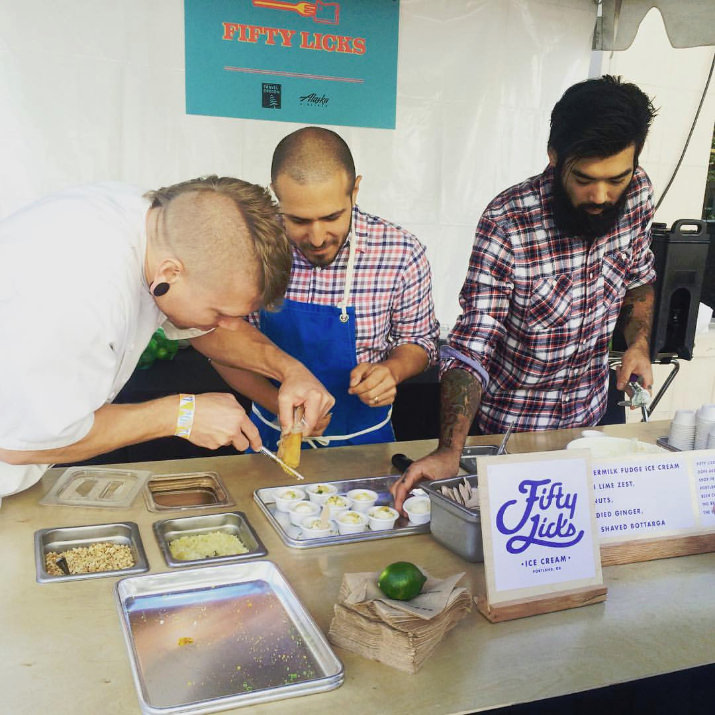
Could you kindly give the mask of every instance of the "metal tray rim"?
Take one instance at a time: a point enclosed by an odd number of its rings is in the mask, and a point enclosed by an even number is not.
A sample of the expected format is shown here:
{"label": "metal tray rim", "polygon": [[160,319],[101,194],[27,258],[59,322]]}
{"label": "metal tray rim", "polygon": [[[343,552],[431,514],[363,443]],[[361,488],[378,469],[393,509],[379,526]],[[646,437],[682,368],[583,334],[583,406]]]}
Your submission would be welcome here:
{"label": "metal tray rim", "polygon": [[[145,505],[148,511],[156,513],[163,513],[173,511],[180,511],[198,509],[224,508],[234,506],[237,504],[217,471],[208,470],[201,472],[186,472],[166,474],[152,474],[146,481],[142,490]],[[155,480],[159,481],[199,475],[202,474],[209,475],[216,480],[217,484],[223,491],[226,496],[226,501],[219,503],[182,506],[172,507],[166,507],[156,504],[149,488],[149,482]]]}
{"label": "metal tray rim", "polygon": [[[138,526],[135,522],[129,521],[103,523],[101,524],[46,528],[35,531],[34,538],[34,544],[36,575],[36,581],[41,584],[63,582],[99,578],[111,576],[120,577],[144,573],[150,569]],[[52,576],[47,573],[44,564],[44,554],[42,550],[42,537],[49,532],[66,529],[73,529],[88,530],[99,527],[109,527],[118,525],[128,526],[132,542],[135,546],[137,554],[135,566],[128,569],[82,574],[74,574],[58,576]]]}
{"label": "metal tray rim", "polygon": [[669,439],[667,435],[661,437],[656,440],[656,444],[670,451],[679,452],[684,451],[669,444]]}
{"label": "metal tray rim", "polygon": [[[209,515],[204,514],[163,519],[153,522],[152,529],[155,537],[167,565],[175,568],[179,568],[203,565],[215,565],[266,556],[268,552],[264,544],[250,523],[244,512],[238,511],[225,511]],[[161,538],[159,534],[160,527],[168,522],[180,521],[184,519],[190,519],[211,516],[220,516],[224,514],[232,514],[239,517],[257,544],[257,548],[242,554],[181,561],[172,557],[165,539]]]}
{"label": "metal tray rim", "polygon": [[[123,578],[114,584],[115,601],[126,646],[128,651],[133,680],[142,713],[149,715],[160,715],[178,713],[210,713],[235,707],[251,705],[331,690],[340,686],[344,680],[344,665],[334,652],[327,639],[303,604],[278,566],[269,559],[244,563],[223,564],[198,568]],[[256,691],[225,696],[212,700],[167,707],[154,707],[146,701],[144,688],[139,671],[136,651],[124,607],[125,598],[138,593],[129,593],[130,586],[140,581],[149,585],[149,590],[145,594],[162,593],[161,586],[166,583],[176,591],[194,589],[197,584],[188,582],[191,577],[197,577],[200,586],[208,588],[212,586],[241,582],[221,580],[219,576],[238,569],[251,569],[254,573],[263,568],[264,573],[252,577],[257,578],[262,576],[268,581],[276,580],[291,599],[290,607],[310,626],[309,639],[320,644],[323,657],[328,656],[336,671],[313,681],[278,686],[262,691]],[[286,603],[281,599],[282,606],[286,609]],[[182,578],[185,582],[183,588],[180,582]]]}
{"label": "metal tray rim", "polygon": [[[290,536],[276,518],[264,500],[262,495],[282,487],[265,487],[254,490],[254,500],[284,543],[291,548],[306,549],[339,544],[345,544],[389,538],[396,538],[415,534],[430,533],[430,524],[404,526],[398,529],[392,529],[375,531],[369,530],[354,534],[347,534],[307,539],[297,539]],[[397,477],[399,475],[384,475],[375,477],[360,477],[351,479],[335,480],[329,483],[336,484],[349,484],[353,482],[375,482]],[[309,483],[328,483],[325,479],[321,481]],[[301,484],[302,489],[310,484]]]}
{"label": "metal tray rim", "polygon": [[428,493],[431,499],[433,499],[444,508],[454,513],[461,518],[465,518],[476,521],[481,519],[481,514],[480,510],[470,509],[459,503],[445,496],[438,491],[438,487],[444,485],[450,486],[454,482],[461,482],[464,478],[473,477],[476,479],[476,475],[465,475],[463,476],[451,477],[433,481],[423,485],[423,487]]}

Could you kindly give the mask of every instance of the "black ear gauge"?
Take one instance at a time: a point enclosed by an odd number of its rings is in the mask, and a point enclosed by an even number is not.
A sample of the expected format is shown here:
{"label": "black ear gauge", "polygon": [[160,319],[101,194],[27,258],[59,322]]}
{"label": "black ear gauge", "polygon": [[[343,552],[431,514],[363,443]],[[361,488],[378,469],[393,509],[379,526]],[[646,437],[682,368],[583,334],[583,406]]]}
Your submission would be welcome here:
{"label": "black ear gauge", "polygon": [[164,295],[168,292],[170,287],[169,283],[165,282],[161,282],[152,287],[152,293],[155,297],[159,297]]}

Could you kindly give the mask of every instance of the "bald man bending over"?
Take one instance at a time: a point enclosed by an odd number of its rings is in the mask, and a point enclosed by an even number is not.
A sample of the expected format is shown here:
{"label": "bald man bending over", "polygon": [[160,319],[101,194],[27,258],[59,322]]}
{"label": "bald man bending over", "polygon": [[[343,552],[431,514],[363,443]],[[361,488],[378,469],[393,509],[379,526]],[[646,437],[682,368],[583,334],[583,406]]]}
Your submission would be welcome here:
{"label": "bald man bending over", "polygon": [[[279,201],[285,230],[292,247],[293,265],[285,300],[279,312],[254,312],[249,318],[269,338],[308,367],[337,399],[331,416],[313,432],[321,437],[307,441],[311,447],[393,441],[391,410],[398,383],[421,372],[436,359],[436,340],[439,328],[433,306],[430,269],[423,246],[410,232],[362,211],[355,205],[362,176],[356,176],[353,158],[347,145],[335,131],[310,126],[286,136],[275,149],[271,171],[272,187]],[[230,369],[213,364],[232,387],[254,401],[252,417],[266,446],[275,446],[281,430],[275,418],[277,389],[273,383],[244,371]]]}
{"label": "bald man bending over", "polygon": [[119,184],[92,185],[64,191],[32,204],[0,223],[0,326],[5,337],[0,355],[0,497],[19,491],[36,482],[49,464],[80,461],[123,446],[175,434],[203,447],[214,448],[232,443],[238,450],[261,447],[259,433],[231,394],[175,395],[139,404],[110,404],[132,373],[153,332],[163,324],[170,337],[190,337],[200,351],[225,363],[249,368],[281,382],[280,412],[287,428],[292,424],[293,406],[304,405],[307,423],[319,422],[334,403],[328,392],[301,364],[280,350],[243,318],[260,307],[269,310],[280,302],[290,273],[290,249],[278,218],[277,209],[266,190],[238,179],[211,177],[186,182],[144,194],[137,189]]}

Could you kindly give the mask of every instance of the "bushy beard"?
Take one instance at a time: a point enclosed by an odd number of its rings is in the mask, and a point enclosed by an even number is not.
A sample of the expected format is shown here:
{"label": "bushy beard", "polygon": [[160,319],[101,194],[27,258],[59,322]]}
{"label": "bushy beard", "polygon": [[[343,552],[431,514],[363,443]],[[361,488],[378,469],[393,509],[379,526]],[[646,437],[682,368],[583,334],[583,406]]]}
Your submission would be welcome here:
{"label": "bushy beard", "polygon": [[[610,232],[615,226],[624,212],[628,186],[623,192],[617,201],[598,205],[590,203],[574,206],[564,188],[561,178],[561,170],[556,170],[554,177],[552,193],[553,197],[553,218],[557,228],[562,232],[571,236],[579,236],[583,238],[590,244],[600,237]],[[603,209],[601,213],[595,214],[588,213],[586,209],[598,207]]]}

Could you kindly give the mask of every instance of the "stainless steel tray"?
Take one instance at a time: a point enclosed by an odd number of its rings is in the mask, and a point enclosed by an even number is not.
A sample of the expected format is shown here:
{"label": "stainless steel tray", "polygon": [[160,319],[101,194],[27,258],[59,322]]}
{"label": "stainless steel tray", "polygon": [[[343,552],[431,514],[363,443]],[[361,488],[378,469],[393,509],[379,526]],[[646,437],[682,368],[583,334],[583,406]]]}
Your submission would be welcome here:
{"label": "stainless steel tray", "polygon": [[668,436],[664,436],[656,439],[656,444],[661,447],[670,451],[678,452],[683,451],[678,448],[670,445]]}
{"label": "stainless steel tray", "polygon": [[479,508],[468,508],[442,494],[441,487],[445,486],[453,488],[466,479],[472,488],[477,488],[477,475],[470,475],[466,477],[459,476],[430,482],[424,485],[431,502],[431,532],[434,539],[466,560],[472,562],[483,562],[483,549],[481,523],[481,516]]}
{"label": "stainless steel tray", "polygon": [[[41,529],[34,533],[34,544],[36,568],[36,580],[40,583],[51,583],[114,576],[121,576],[148,571],[149,567],[137,524],[133,522],[118,522],[105,524]],[[45,564],[46,554],[50,552],[60,553],[76,547],[85,547],[98,542],[108,542],[127,545],[131,550],[136,566],[126,569],[88,573],[53,576],[47,572]]]}
{"label": "stainless steel tray", "polygon": [[[265,556],[267,552],[265,547],[250,525],[243,512],[225,512],[227,513],[208,514],[170,519],[155,522],[152,527],[161,551],[167,564],[171,567],[180,567],[204,564],[215,564]],[[248,553],[191,560],[177,560],[172,556],[169,545],[172,540],[181,536],[202,534],[214,531],[224,532],[236,536],[248,549]]]}
{"label": "stainless steel tray", "polygon": [[144,489],[144,498],[148,510],[154,512],[161,512],[192,509],[202,509],[232,506],[235,504],[217,472],[195,472],[175,474],[154,475],[148,480]]}
{"label": "stainless steel tray", "polygon": [[473,475],[477,474],[477,457],[495,455],[498,450],[498,446],[494,445],[477,445],[464,447],[460,460],[460,465],[462,469],[466,471],[469,475]]}
{"label": "stainless steel tray", "polygon": [[[392,529],[377,531],[367,530],[361,533],[340,535],[336,530],[332,536],[315,538],[305,538],[300,528],[291,523],[288,514],[277,510],[273,494],[284,487],[258,489],[254,493],[254,499],[286,545],[295,548],[308,548],[396,537],[429,532],[429,523],[422,525],[413,525],[404,517],[400,516]],[[371,489],[379,494],[376,505],[393,505],[393,499],[389,487],[399,475],[389,475],[380,477],[368,477],[329,482],[337,488],[339,494],[343,495],[353,489]],[[300,483],[300,489],[311,485]]]}
{"label": "stainless steel tray", "polygon": [[265,560],[189,569],[122,579],[115,586],[115,599],[129,655],[134,680],[142,712],[153,715],[172,713],[204,713],[331,690],[341,685],[344,678],[343,666],[283,575],[273,563]]}

